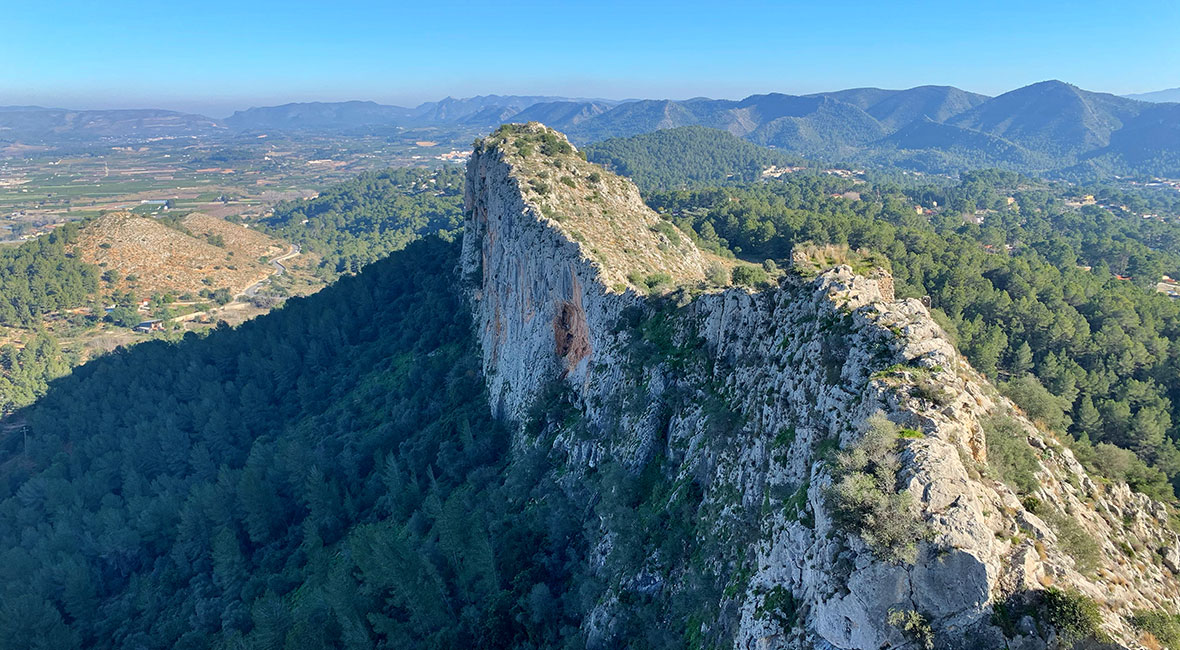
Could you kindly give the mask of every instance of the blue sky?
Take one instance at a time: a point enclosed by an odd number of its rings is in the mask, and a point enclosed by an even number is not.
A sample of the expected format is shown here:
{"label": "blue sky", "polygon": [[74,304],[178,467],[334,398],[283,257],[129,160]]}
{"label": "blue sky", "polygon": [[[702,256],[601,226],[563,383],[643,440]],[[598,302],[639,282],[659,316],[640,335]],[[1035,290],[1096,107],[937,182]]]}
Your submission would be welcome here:
{"label": "blue sky", "polygon": [[290,101],[363,99],[408,105],[449,95],[498,94],[547,94],[602,97],[739,97],[758,92],[802,93],[861,86],[894,88],[943,83],[991,95],[1052,77],[1089,89],[1125,93],[1180,87],[1180,2],[1010,2],[1006,1],[754,3],[652,2],[430,2],[154,0],[150,2],[1,0],[0,5],[0,105],[28,103],[81,108],[151,106],[192,110],[220,117],[237,108]]}

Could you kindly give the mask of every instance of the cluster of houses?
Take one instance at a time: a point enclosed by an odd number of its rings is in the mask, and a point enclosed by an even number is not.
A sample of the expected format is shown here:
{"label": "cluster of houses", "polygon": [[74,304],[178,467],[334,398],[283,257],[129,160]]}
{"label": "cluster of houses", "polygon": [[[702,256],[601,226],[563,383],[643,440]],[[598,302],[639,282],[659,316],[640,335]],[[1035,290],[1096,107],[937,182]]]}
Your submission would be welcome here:
{"label": "cluster of houses", "polygon": [[[962,217],[966,223],[977,225],[982,225],[986,219],[987,215],[996,213],[995,209],[979,209],[969,213],[964,213]],[[915,214],[922,216],[930,216],[938,212],[939,205],[937,201],[932,200],[929,207],[918,204],[914,205]],[[1010,210],[1019,210],[1015,197],[1008,196],[1004,199],[1006,208]]]}
{"label": "cluster of houses", "polygon": [[1161,282],[1157,285],[1156,289],[1173,299],[1180,299],[1180,282],[1167,275],[1161,277]]}
{"label": "cluster of houses", "polygon": [[143,321],[136,325],[133,329],[135,332],[148,333],[158,331],[164,331],[164,322],[160,319],[152,319]]}
{"label": "cluster of houses", "polygon": [[1066,206],[1076,208],[1085,206],[1096,205],[1097,201],[1093,195],[1088,194],[1076,199],[1069,199],[1064,202]]}
{"label": "cluster of houses", "polygon": [[806,169],[805,167],[787,166],[780,167],[772,165],[760,173],[763,178],[779,178],[785,174],[794,173]]}
{"label": "cluster of houses", "polygon": [[1149,187],[1160,188],[1165,187],[1180,191],[1180,180],[1156,177],[1151,180],[1146,182],[1133,181],[1128,181],[1132,185],[1139,185],[1145,187]]}
{"label": "cluster of houses", "polygon": [[[144,319],[132,328],[135,332],[145,333],[165,331],[165,322],[161,319]],[[137,313],[145,314],[150,313],[150,300],[142,299],[136,306]],[[104,312],[109,314],[115,310],[117,305],[112,303],[104,307]]]}
{"label": "cluster of houses", "polygon": [[[760,174],[762,178],[779,178],[787,174],[791,174],[809,169],[808,167],[798,166],[778,166],[772,165],[765,169]],[[863,182],[859,177],[863,177],[866,171],[857,169],[852,170],[837,168],[819,170],[825,174],[853,180]]]}
{"label": "cluster of houses", "polygon": [[464,163],[470,157],[470,151],[452,150],[452,151],[435,156],[436,159],[445,162]]}

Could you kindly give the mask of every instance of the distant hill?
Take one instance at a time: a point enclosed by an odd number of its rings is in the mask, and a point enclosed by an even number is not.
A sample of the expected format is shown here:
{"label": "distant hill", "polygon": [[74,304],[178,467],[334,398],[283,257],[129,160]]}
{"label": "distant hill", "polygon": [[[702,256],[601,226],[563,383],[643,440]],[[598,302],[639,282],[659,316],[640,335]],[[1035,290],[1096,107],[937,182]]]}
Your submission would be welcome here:
{"label": "distant hill", "polygon": [[134,289],[145,297],[155,293],[196,293],[205,288],[227,288],[236,293],[271,274],[272,268],[258,259],[263,255],[276,256],[288,250],[284,244],[262,233],[203,214],[191,214],[169,226],[155,218],[112,212],[84,225],[73,249],[82,261],[98,266],[118,277],[108,288]]}
{"label": "distant hill", "polygon": [[517,123],[521,122],[538,121],[558,129],[568,129],[611,109],[612,104],[596,101],[554,101],[537,103],[513,115],[508,121]]}
{"label": "distant hill", "polygon": [[[738,101],[704,99],[635,101],[622,104],[567,129],[572,137],[583,142],[631,135],[680,126],[696,125],[722,129],[760,144],[782,147],[810,153],[831,153],[862,145],[880,138],[893,131],[892,123],[899,120],[903,112],[918,112],[921,108],[909,108],[924,93],[918,88],[916,92],[873,89],[856,90],[801,96],[774,93],[754,95]],[[958,107],[975,105],[977,96],[950,88],[955,92],[942,104]],[[927,112],[942,115],[951,110],[941,106],[929,106]],[[877,106],[887,119],[884,123],[869,112]],[[934,100],[926,97],[925,104],[935,104]]]}
{"label": "distant hill", "polygon": [[757,179],[762,171],[771,165],[800,164],[799,159],[786,153],[758,146],[722,130],[689,125],[625,138],[611,139],[584,147],[588,160],[630,178],[643,189],[680,187],[702,182],[716,182],[730,179],[747,181]]}
{"label": "distant hill", "polygon": [[1173,88],[1157,91],[1126,95],[1124,97],[1136,100],[1155,103],[1174,102],[1180,102],[1180,88]]}
{"label": "distant hill", "polygon": [[745,137],[759,144],[779,147],[804,153],[846,157],[856,147],[878,139],[887,133],[880,123],[858,107],[826,97],[797,97],[786,95],[765,95],[748,98],[739,104],[744,113],[762,122]]}
{"label": "distant hill", "polygon": [[315,129],[330,129],[392,123],[409,118],[411,109],[379,104],[369,101],[351,101],[347,102],[324,102],[294,103],[271,107],[252,108],[236,112],[224,121],[226,125],[235,129],[294,129],[298,130]]}
{"label": "distant hill", "polygon": [[1089,92],[1059,81],[1046,81],[1014,90],[989,100],[948,120],[950,124],[1002,137],[1025,147],[1054,154],[1076,154],[1108,145],[1112,134],[1140,113],[1144,103],[1107,94]]}
{"label": "distant hill", "polygon": [[832,153],[877,139],[885,134],[877,121],[859,108],[843,102],[820,96],[804,97],[774,93],[763,95],[754,95],[740,101],[695,99],[681,101],[663,100],[648,100],[625,103],[567,128],[573,138],[583,142],[634,135],[683,126],[703,126],[724,130],[759,144],[776,146],[807,153]]}
{"label": "distant hill", "polygon": [[936,122],[941,122],[970,109],[988,100],[987,96],[948,86],[931,86],[927,85],[900,91],[884,90],[873,88],[863,88],[819,94],[857,106],[879,121],[885,130],[894,130],[927,118]]}
{"label": "distant hill", "polygon": [[684,126],[703,124],[702,116],[693,112],[693,100],[682,102],[670,100],[641,100],[622,104],[610,110],[567,128],[572,138],[578,141],[586,142],[617,137],[624,137]]}
{"label": "distant hill", "polygon": [[636,101],[623,104],[564,128],[574,140],[583,143],[677,127],[695,125],[721,129],[755,143],[824,158],[893,165],[940,173],[991,166],[1029,172],[1097,176],[1113,173],[1150,173],[1180,177],[1180,147],[1173,146],[1175,129],[1180,122],[1173,110],[1151,110],[1151,104],[1113,95],[1086,91],[1061,81],[1044,81],[991,98],[948,86],[925,86],[904,90],[861,88],[799,97],[780,94],[755,95],[739,101],[701,99]]}
{"label": "distant hill", "polygon": [[0,107],[0,142],[44,143],[139,139],[213,134],[225,130],[215,120],[199,115],[156,109],[76,110],[20,106]]}
{"label": "distant hill", "polygon": [[410,112],[411,119],[416,124],[456,123],[497,126],[513,115],[533,105],[544,103],[570,101],[568,98],[549,96],[513,96],[488,95],[460,99],[448,97],[436,102],[423,103]]}

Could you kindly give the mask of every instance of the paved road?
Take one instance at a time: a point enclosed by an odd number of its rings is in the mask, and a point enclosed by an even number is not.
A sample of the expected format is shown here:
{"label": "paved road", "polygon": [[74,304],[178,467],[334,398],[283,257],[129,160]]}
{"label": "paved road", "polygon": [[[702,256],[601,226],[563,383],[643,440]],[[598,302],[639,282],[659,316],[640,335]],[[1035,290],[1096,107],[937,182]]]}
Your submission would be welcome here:
{"label": "paved road", "polygon": [[284,274],[287,268],[281,263],[300,254],[302,248],[297,244],[292,244],[291,249],[288,253],[269,261],[275,268],[275,272],[269,277],[254,284],[244,290],[241,295],[250,298],[254,297],[263,286],[270,282],[272,277]]}

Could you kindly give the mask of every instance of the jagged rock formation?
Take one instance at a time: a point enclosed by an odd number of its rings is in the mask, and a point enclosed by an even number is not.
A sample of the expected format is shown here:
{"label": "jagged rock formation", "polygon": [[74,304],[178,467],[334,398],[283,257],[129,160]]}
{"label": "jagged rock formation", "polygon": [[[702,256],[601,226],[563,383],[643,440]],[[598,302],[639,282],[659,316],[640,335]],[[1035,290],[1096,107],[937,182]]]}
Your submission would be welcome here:
{"label": "jagged rock formation", "polygon": [[[612,589],[582,626],[590,648],[620,644],[619,614],[639,592],[651,607],[670,608],[689,590],[715,596],[689,637],[741,648],[842,648],[923,647],[927,630],[938,648],[1047,648],[1061,641],[1051,626],[1018,616],[1006,627],[993,612],[1020,613],[1019,603],[1050,586],[1074,589],[1102,604],[1105,632],[1128,647],[1136,647],[1136,634],[1122,618],[1132,611],[1177,600],[1180,539],[1168,526],[1168,508],[1120,485],[1093,480],[1065,447],[1025,418],[961,357],[918,300],[893,300],[892,278],[857,276],[845,265],[809,278],[791,274],[772,289],[708,288],[702,283],[706,260],[686,239],[676,241],[655,229],[656,219],[627,182],[580,161],[561,135],[534,124],[502,129],[478,147],[469,164],[462,269],[470,288],[489,391],[497,414],[518,425],[517,446],[547,446],[551,470],[574,482],[588,478],[609,463],[660,477],[668,512],[690,503],[692,535],[683,558],[652,542],[638,559],[617,560],[620,535],[604,518],[591,563]],[[896,487],[912,495],[912,514],[924,531],[911,561],[887,558],[833,512],[829,488],[837,471],[833,452],[857,446],[871,416],[880,412],[902,429]],[[999,479],[988,458],[988,433],[998,417],[1035,462],[1035,489],[1021,494]],[[637,273],[667,272],[680,288],[661,297],[645,297],[629,279]],[[535,409],[557,386],[573,417],[545,418]],[[540,172],[572,178],[560,193],[536,192]],[[889,622],[894,612],[917,613],[926,630]],[[1071,549],[1080,534],[1097,542],[1086,558]]]}
{"label": "jagged rock formation", "polygon": [[[467,219],[463,255],[464,273],[477,282],[481,309],[487,317],[481,336],[482,347],[490,361],[488,376],[493,400],[499,400],[502,414],[519,420],[538,390],[556,375],[585,380],[592,351],[610,346],[612,334],[601,325],[616,319],[623,308],[637,301],[633,286],[644,277],[663,272],[677,282],[701,282],[706,274],[705,256],[685,238],[672,239],[655,229],[662,220],[644,205],[635,185],[579,158],[564,137],[538,126],[512,136],[505,132],[488,140],[470,161],[465,196]],[[537,138],[544,133],[556,139],[547,145]],[[594,312],[587,316],[587,303]]]}

